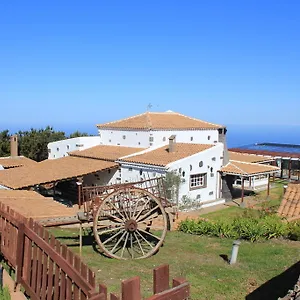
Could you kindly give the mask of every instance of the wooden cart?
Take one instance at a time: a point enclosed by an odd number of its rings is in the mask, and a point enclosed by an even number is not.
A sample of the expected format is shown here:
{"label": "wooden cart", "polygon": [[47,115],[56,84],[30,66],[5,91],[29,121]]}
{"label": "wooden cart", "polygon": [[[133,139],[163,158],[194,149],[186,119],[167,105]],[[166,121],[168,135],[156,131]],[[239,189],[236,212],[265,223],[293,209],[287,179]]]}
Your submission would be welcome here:
{"label": "wooden cart", "polygon": [[176,208],[166,198],[165,189],[163,183],[163,178],[156,178],[138,182],[115,185],[90,187],[79,187],[79,205],[83,207],[83,212],[77,214],[81,225],[86,222],[93,222],[93,231],[95,239],[102,252],[109,257],[120,259],[139,259],[148,257],[156,253],[163,243],[167,232],[170,228],[170,222],[175,220]]}

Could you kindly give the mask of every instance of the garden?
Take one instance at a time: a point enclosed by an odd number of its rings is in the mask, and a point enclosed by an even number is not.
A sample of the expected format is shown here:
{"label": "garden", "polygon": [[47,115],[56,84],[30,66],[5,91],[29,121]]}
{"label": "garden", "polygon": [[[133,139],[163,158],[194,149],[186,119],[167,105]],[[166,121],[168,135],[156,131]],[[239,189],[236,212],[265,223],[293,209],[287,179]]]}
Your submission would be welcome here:
{"label": "garden", "polygon": [[[264,192],[250,198],[252,207],[247,209],[234,206],[201,216],[198,220],[186,220],[181,222],[177,231],[168,232],[165,242],[156,254],[149,258],[140,260],[122,260],[110,259],[102,255],[99,251],[90,230],[86,229],[84,233],[82,258],[96,273],[98,281],[107,285],[111,292],[119,293],[121,281],[130,277],[139,276],[144,297],[150,296],[152,288],[152,269],[162,264],[169,264],[171,277],[183,276],[190,282],[192,299],[249,299],[256,290],[260,294],[260,287],[285,273],[299,261],[300,255],[299,234],[299,223],[290,224],[282,221],[274,214],[280,202],[282,186],[271,190],[270,198],[266,201]],[[79,253],[79,244],[78,229],[72,228],[57,228],[51,230],[61,242],[67,244],[74,252]],[[273,299],[284,296],[289,286],[293,287],[294,283],[282,278],[280,284],[271,284],[268,293],[273,293]],[[232,265],[228,264],[233,242],[237,238],[241,239],[241,243],[236,264]]]}

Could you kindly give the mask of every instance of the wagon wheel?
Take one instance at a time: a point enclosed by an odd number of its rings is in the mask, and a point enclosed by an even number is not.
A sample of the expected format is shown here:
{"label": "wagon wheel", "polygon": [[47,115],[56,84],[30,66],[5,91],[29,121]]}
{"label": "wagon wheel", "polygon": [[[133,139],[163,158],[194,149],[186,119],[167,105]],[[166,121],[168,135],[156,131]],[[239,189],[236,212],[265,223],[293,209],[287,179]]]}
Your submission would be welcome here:
{"label": "wagon wheel", "polygon": [[157,251],[164,241],[167,230],[167,215],[159,199],[150,193],[144,190],[136,188],[126,188],[114,192],[106,197],[100,205],[94,217],[93,229],[95,238],[101,250],[109,257],[120,259],[139,259],[149,257]]}

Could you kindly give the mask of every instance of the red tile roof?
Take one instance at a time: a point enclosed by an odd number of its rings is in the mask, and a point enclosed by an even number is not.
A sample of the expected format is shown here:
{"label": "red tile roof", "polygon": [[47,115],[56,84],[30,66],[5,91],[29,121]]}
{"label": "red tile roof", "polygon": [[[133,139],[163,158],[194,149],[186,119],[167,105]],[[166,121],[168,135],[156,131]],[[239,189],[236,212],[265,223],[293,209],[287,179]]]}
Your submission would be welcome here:
{"label": "red tile roof", "polygon": [[300,219],[300,184],[299,182],[297,183],[289,183],[280,206],[278,210],[278,214],[281,216],[285,217],[289,220],[290,219]]}
{"label": "red tile roof", "polygon": [[11,168],[25,166],[33,165],[37,163],[37,162],[28,158],[23,156],[19,156],[13,157],[9,156],[11,157],[0,157],[0,165],[4,168],[6,169]]}
{"label": "red tile roof", "polygon": [[69,179],[108,169],[114,168],[119,165],[116,163],[107,161],[92,159],[68,156],[62,158],[46,160],[31,166],[0,171],[0,185],[15,189],[34,186],[38,184],[41,184],[53,182],[65,179]]}
{"label": "red tile roof", "polygon": [[175,129],[184,130],[193,130],[214,129],[223,128],[224,126],[211,123],[194,118],[189,117],[175,112],[147,112],[142,114],[134,116],[120,120],[107,123],[103,124],[99,124],[96,126],[100,129],[112,129],[135,130],[177,130]]}
{"label": "red tile roof", "polygon": [[136,163],[143,164],[159,166],[165,166],[172,162],[182,159],[195,154],[214,147],[214,145],[201,144],[175,143],[175,149],[173,152],[169,152],[169,144],[162,147],[139,154],[121,159],[119,160],[122,162]]}
{"label": "red tile roof", "polygon": [[118,146],[102,145],[99,145],[92,147],[85,150],[77,151],[70,152],[69,155],[72,156],[91,158],[104,160],[113,161],[117,160],[118,158],[142,151],[145,148],[138,148],[128,147]]}
{"label": "red tile roof", "polygon": [[241,175],[246,176],[258,174],[269,173],[274,173],[279,172],[280,168],[273,166],[255,163],[249,163],[237,161],[234,161],[230,160],[228,164],[227,164],[221,168],[221,172],[231,175]]}

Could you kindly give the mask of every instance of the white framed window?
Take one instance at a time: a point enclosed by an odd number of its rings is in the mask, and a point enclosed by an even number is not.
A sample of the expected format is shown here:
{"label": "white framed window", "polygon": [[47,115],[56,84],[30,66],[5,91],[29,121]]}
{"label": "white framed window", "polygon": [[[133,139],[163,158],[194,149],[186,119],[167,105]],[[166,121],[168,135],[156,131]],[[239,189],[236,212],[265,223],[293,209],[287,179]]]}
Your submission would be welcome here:
{"label": "white framed window", "polygon": [[202,188],[206,187],[207,177],[207,173],[203,173],[201,174],[196,174],[190,175],[190,189],[195,189]]}
{"label": "white framed window", "polygon": [[59,151],[60,149],[59,150],[58,146],[56,150]]}
{"label": "white framed window", "polygon": [[208,136],[208,140],[212,139],[211,138],[211,136]]}
{"label": "white framed window", "polygon": [[125,140],[126,139],[126,135],[123,135],[123,139]]}
{"label": "white framed window", "polygon": [[149,142],[153,142],[154,141],[154,137],[152,136],[149,137]]}
{"label": "white framed window", "polygon": [[190,137],[190,141],[193,141],[193,137]]}
{"label": "white framed window", "polygon": [[128,171],[131,172],[133,171],[132,167],[129,167]]}
{"label": "white framed window", "polygon": [[167,141],[166,140],[166,137],[163,137],[163,142]]}
{"label": "white framed window", "polygon": [[203,161],[200,161],[199,163],[199,167],[202,167],[203,165]]}
{"label": "white framed window", "polygon": [[70,145],[67,145],[67,150],[71,149],[70,148]]}

